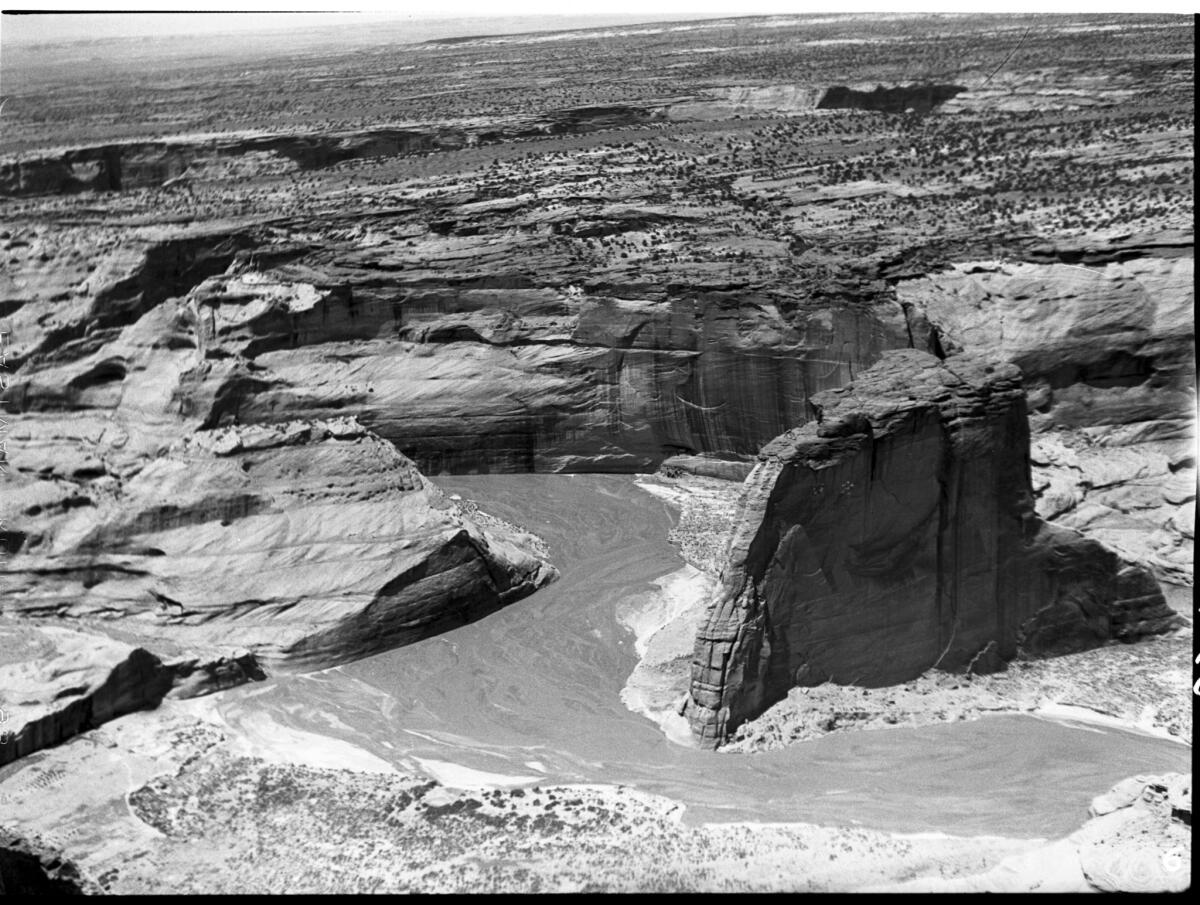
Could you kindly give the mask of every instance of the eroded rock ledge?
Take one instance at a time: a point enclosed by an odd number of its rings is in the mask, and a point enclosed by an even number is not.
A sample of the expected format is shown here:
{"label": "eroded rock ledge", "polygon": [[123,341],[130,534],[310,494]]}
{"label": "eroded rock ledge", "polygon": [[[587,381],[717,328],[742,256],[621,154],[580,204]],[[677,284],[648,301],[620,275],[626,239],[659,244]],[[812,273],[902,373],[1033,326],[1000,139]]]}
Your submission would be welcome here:
{"label": "eroded rock ledge", "polygon": [[12,555],[0,562],[0,638],[7,652],[0,662],[0,706],[8,717],[0,743],[0,765],[58,743],[130,711],[155,707],[166,697],[193,697],[264,676],[261,668],[274,672],[328,667],[412,642],[484,615],[536,589],[558,573],[542,558],[538,540],[513,526],[477,521],[422,476],[410,460],[352,418],[193,430],[181,419],[125,408],[112,413],[22,419],[11,448],[12,473],[0,506]]}
{"label": "eroded rock ledge", "polygon": [[62,149],[54,152],[29,154],[0,160],[0,196],[30,196],[97,191],[116,191],[176,185],[193,178],[220,174],[275,173],[319,169],[368,158],[387,158],[434,151],[453,150],[542,135],[573,134],[649,122],[657,111],[653,105],[621,105],[553,109],[533,116],[503,118],[492,122],[415,123],[349,131],[282,133],[247,133],[219,138],[203,136],[137,140]]}
{"label": "eroded rock ledge", "polygon": [[1042,522],[1035,513],[1030,478],[1028,420],[1019,370],[1009,364],[966,353],[943,362],[916,349],[890,352],[849,387],[814,397],[816,420],[765,445],[743,491],[738,529],[705,626],[698,634],[687,713],[692,729],[705,743],[716,745],[741,723],[783,697],[792,686],[833,682],[876,687],[912,679],[931,668],[987,672],[1016,657],[1065,653],[1170,630],[1180,623],[1149,572],[1076,532]]}

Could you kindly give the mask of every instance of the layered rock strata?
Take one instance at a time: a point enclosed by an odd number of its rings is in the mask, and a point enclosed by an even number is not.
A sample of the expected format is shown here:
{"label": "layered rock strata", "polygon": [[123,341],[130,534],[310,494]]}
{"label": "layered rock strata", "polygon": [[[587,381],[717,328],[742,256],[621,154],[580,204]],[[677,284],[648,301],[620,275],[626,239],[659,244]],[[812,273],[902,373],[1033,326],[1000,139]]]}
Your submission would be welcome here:
{"label": "layered rock strata", "polygon": [[[105,628],[115,625],[140,637],[219,652],[247,648],[265,667],[324,667],[420,639],[443,628],[471,620],[535,589],[554,575],[553,569],[528,550],[528,540],[485,530],[466,517],[397,450],[350,419],[197,430],[165,445],[153,457],[132,452],[158,442],[162,436],[134,423],[72,423],[86,435],[71,437],[60,420],[40,419],[22,426],[15,463],[23,479],[8,500],[21,544],[3,566],[5,614],[64,619]],[[90,455],[95,473],[82,486],[57,471],[80,477],[74,458]]]}
{"label": "layered rock strata", "polygon": [[[49,333],[26,337],[28,355],[9,389],[6,490],[0,505],[9,555],[0,564],[4,615],[61,620],[112,635],[174,663],[171,674],[188,687],[222,686],[242,680],[237,663],[245,652],[266,669],[324,667],[394,647],[479,616],[530,592],[556,574],[537,554],[535,538],[503,527],[484,528],[442,494],[395,445],[336,408],[325,418],[295,417],[289,409],[273,414],[266,424],[245,424],[240,417],[243,401],[273,384],[254,356],[307,343],[329,320],[324,336],[356,336],[352,297],[345,293],[257,277],[205,279],[208,266],[227,267],[238,241],[207,234],[174,245],[181,258],[174,266],[151,267],[163,245],[150,245],[127,271],[105,277],[104,303],[81,311],[64,304],[58,329],[86,334],[49,351]],[[198,278],[196,292],[177,297],[179,283]]]}
{"label": "layered rock strata", "polygon": [[1195,405],[1194,262],[1190,255],[1172,258],[1142,256],[1128,261],[1113,260],[1098,266],[981,261],[958,264],[938,273],[896,284],[900,304],[920,312],[935,329],[944,354],[990,351],[1019,366],[1023,375],[1034,433],[1078,429],[1086,432],[1095,445],[1108,446],[1192,438]]}
{"label": "layered rock strata", "polygon": [[1190,256],[1122,258],[1118,249],[1098,265],[973,262],[897,284],[897,296],[916,321],[928,322],[944,354],[992,351],[1021,367],[1027,394],[1033,440],[1034,487],[1038,514],[1051,522],[1078,529],[1152,569],[1158,578],[1184,587],[1192,584],[1195,495],[1195,421],[1194,262]]}
{"label": "layered rock strata", "polygon": [[1029,428],[1019,370],[1005,362],[964,354],[943,361],[914,349],[891,352],[850,386],[814,398],[816,420],[765,445],[744,489],[737,533],[705,626],[697,637],[688,712],[692,729],[705,743],[717,744],[735,727],[783,697],[791,686],[836,683],[878,686],[908,680],[931,668],[990,671],[1013,657],[1062,653],[1169,630],[1179,623],[1149,572],[1080,534],[1045,523],[1035,513],[1029,466]]}
{"label": "layered rock strata", "polygon": [[[151,401],[205,429],[232,424],[335,419],[347,412],[414,460],[426,474],[496,471],[648,472],[673,453],[735,459],[753,456],[764,441],[806,418],[810,394],[841,385],[885,350],[909,344],[902,306],[893,301],[873,308],[846,301],[792,313],[771,290],[733,291],[706,286],[664,294],[661,287],[588,292],[576,285],[537,288],[471,273],[468,286],[431,285],[421,274],[395,273],[402,266],[389,248],[281,244],[251,230],[208,228],[146,233],[138,243],[101,257],[81,284],[71,287],[68,272],[53,283],[38,258],[53,251],[34,248],[14,271],[25,288],[12,316],[10,408],[23,419],[45,413],[142,405],[133,394],[160,390],[165,399]],[[473,269],[486,266],[474,256],[492,255],[492,239],[457,239],[445,242]],[[633,216],[614,208],[605,217]]]}
{"label": "layered rock strata", "polygon": [[621,104],[548,110],[544,114],[487,121],[406,124],[388,127],[325,133],[242,134],[225,140],[201,137],[164,140],[138,140],[63,149],[49,153],[18,155],[0,161],[0,195],[19,197],[97,191],[120,191],[178,185],[192,177],[267,175],[332,167],[346,162],[452,150],[540,136],[581,133],[647,123],[659,112],[654,106]]}

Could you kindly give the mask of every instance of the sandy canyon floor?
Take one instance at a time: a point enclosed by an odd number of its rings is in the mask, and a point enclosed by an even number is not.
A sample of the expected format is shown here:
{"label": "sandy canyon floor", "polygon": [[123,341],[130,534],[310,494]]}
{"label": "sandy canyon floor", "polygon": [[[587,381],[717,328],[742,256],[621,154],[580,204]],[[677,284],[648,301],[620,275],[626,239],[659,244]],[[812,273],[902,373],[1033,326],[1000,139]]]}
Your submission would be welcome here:
{"label": "sandy canyon floor", "polygon": [[[1181,890],[1190,880],[1195,402],[1193,286],[1194,32],[1190,17],[1079,16],[771,17],[413,42],[400,27],[279,35],[264,43],[217,39],[4,48],[5,131],[0,148],[0,349],[5,378],[0,543],[0,876],[5,891],[173,892]],[[811,681],[742,725],[717,752],[698,747],[683,715],[697,636],[726,567],[745,477],[764,443],[814,419],[813,400],[905,348],[946,360],[986,351],[1021,369],[1028,418],[1031,512],[1048,524],[1092,538],[1154,578],[1177,617],[1169,631],[986,672],[933,670],[884,688]]]}

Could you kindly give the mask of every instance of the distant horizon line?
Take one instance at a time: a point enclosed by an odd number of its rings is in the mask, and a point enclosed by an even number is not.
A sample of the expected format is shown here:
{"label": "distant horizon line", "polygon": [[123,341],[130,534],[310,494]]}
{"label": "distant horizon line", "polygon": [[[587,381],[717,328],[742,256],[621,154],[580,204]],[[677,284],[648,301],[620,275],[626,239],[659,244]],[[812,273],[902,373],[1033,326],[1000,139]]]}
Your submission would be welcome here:
{"label": "distant horizon line", "polygon": [[[699,10],[692,12],[603,13],[590,10],[576,13],[544,12],[470,15],[446,11],[432,12],[316,10],[226,10],[202,11],[158,9],[101,12],[45,10],[3,10],[0,38],[8,49],[140,40],[168,40],[192,38],[246,37],[255,34],[348,27],[369,22],[428,27],[510,22],[514,25],[549,25],[521,30],[469,31],[415,39],[414,44],[435,42],[448,38],[471,40],[638,25],[648,26],[700,22],[785,18],[798,20],[883,15],[890,17],[1085,16],[1124,16],[1138,18],[1180,14],[1157,12],[1122,13],[1087,11],[1025,11],[897,10],[861,11],[719,12]],[[86,34],[46,34],[42,28],[20,34],[35,22],[45,23],[52,19],[68,19],[79,28],[90,24]],[[193,28],[169,31],[145,30],[149,18],[178,17],[188,16]],[[107,20],[115,24],[118,17],[127,25],[140,24],[143,31],[97,33],[96,26]],[[245,17],[255,17],[250,27],[227,27]],[[201,22],[217,27],[196,30]],[[275,21],[283,17],[289,24]],[[595,25],[584,24],[595,19]]]}
{"label": "distant horizon line", "polygon": [[[507,22],[564,26],[557,28],[533,28],[526,31],[507,31],[464,33],[462,37],[499,37],[558,30],[575,30],[563,22],[597,20],[603,23],[592,27],[619,25],[646,25],[741,18],[764,18],[783,15],[808,16],[831,15],[827,13],[749,13],[734,11],[719,13],[700,11],[689,13],[647,12],[643,14],[588,11],[576,13],[549,12],[467,14],[449,11],[435,12],[315,10],[151,10],[109,11],[3,10],[0,38],[5,45],[26,47],[141,39],[169,39],[195,37],[214,37],[348,26],[373,22],[400,25],[408,23],[421,27],[474,23],[481,24]],[[188,16],[193,25],[205,24],[204,29],[144,30],[139,33],[117,33],[97,34],[91,29],[85,34],[12,35],[9,28],[14,25],[23,30],[37,21],[68,20],[82,28],[84,16],[94,25],[122,18],[132,25],[139,21],[144,27],[150,17],[160,18]],[[254,23],[248,27],[241,25],[251,17]]]}

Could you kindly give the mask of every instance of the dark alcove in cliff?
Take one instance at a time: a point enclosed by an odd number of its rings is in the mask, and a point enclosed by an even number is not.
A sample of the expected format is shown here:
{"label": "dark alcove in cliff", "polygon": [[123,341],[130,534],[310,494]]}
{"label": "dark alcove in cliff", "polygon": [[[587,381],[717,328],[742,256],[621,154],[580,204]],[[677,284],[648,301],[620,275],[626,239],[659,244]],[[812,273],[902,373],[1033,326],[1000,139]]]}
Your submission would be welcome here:
{"label": "dark alcove in cliff", "polygon": [[898,114],[907,112],[926,113],[968,89],[963,86],[942,84],[898,86],[886,88],[881,85],[870,91],[862,91],[844,86],[833,86],[828,88],[817,105],[817,109],[856,109]]}

